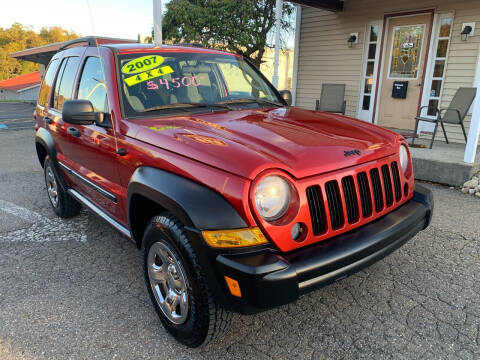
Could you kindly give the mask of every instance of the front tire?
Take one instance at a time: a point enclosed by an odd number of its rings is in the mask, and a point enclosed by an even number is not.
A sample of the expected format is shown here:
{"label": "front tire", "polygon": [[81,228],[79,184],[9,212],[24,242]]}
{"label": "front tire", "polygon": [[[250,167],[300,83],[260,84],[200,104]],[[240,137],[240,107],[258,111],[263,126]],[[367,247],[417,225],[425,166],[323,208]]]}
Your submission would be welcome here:
{"label": "front tire", "polygon": [[69,218],[78,215],[81,209],[81,205],[72,197],[71,197],[61,185],[60,181],[64,179],[59,179],[56,172],[55,173],[54,165],[51,159],[47,156],[44,162],[44,176],[47,190],[47,194],[51,205],[56,215],[62,218]]}
{"label": "front tire", "polygon": [[232,314],[219,306],[215,301],[208,286],[207,281],[183,224],[176,218],[168,213],[164,213],[151,219],[145,231],[142,245],[144,272],[147,287],[156,311],[162,323],[167,331],[183,344],[190,347],[197,347],[206,344],[225,331],[231,322]]}

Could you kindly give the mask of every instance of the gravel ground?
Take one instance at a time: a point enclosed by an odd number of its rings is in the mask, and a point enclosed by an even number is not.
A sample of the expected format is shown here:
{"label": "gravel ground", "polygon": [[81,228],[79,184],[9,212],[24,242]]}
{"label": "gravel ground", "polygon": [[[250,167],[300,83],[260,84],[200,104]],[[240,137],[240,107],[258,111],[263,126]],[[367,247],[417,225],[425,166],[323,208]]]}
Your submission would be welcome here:
{"label": "gravel ground", "polygon": [[66,221],[55,218],[48,202],[41,169],[34,152],[33,130],[7,131],[0,132],[0,359],[101,359],[105,358],[136,359],[349,359],[353,358],[440,359],[447,358],[480,359],[480,201],[444,187],[426,184],[434,191],[436,208],[432,225],[396,252],[362,272],[302,297],[299,301],[255,316],[236,316],[230,330],[225,337],[203,348],[192,350],[179,345],[163,330],[148,297],[142,275],[140,253],[133,245],[102,221],[86,211],[76,218]]}

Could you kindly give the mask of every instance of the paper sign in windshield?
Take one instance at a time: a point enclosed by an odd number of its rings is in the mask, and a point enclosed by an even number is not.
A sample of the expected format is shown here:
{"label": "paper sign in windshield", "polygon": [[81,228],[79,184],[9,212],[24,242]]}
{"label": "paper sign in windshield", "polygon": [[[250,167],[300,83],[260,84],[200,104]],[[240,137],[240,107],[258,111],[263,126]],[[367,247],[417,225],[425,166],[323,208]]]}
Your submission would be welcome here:
{"label": "paper sign in windshield", "polygon": [[150,80],[161,76],[169,74],[174,72],[174,71],[170,66],[166,65],[167,66],[164,66],[140,73],[124,79],[124,81],[128,86],[132,86],[136,84]]}
{"label": "paper sign in windshield", "polygon": [[121,70],[123,74],[135,74],[141,72],[150,70],[155,68],[159,66],[164,62],[164,58],[159,55],[146,55],[148,56],[139,57],[127,62],[128,63],[124,64]]}

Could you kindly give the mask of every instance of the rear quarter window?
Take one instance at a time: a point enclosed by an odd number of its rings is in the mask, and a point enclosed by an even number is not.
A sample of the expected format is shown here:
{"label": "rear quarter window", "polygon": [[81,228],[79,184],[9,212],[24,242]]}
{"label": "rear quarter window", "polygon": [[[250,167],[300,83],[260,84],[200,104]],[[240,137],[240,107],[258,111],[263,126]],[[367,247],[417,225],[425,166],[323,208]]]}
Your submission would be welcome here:
{"label": "rear quarter window", "polygon": [[58,59],[55,59],[51,61],[50,65],[49,65],[42,84],[39,94],[38,100],[38,104],[43,107],[47,104],[48,98],[51,92],[51,90],[59,62]]}

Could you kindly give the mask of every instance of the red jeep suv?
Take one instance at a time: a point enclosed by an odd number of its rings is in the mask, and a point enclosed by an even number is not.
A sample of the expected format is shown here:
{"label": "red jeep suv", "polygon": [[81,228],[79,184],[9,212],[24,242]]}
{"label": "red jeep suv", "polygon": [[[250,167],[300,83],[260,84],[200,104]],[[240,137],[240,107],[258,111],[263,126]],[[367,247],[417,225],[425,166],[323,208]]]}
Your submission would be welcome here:
{"label": "red jeep suv", "polygon": [[238,55],[195,47],[142,44],[97,44],[95,37],[70,42],[52,57],[42,85],[36,109],[36,151],[44,170],[48,196],[55,213],[62,218],[75,216],[83,205],[102,218],[142,249],[144,273],[150,297],[163,325],[177,340],[190,347],[205,344],[226,328],[234,312],[250,314],[294,301],[302,294],[350,275],[386,256],[429,225],[433,208],[433,199],[430,190],[414,184],[412,162],[407,144],[402,136],[371,124],[336,114],[312,111],[289,106],[289,91],[278,92],[254,66]]}

